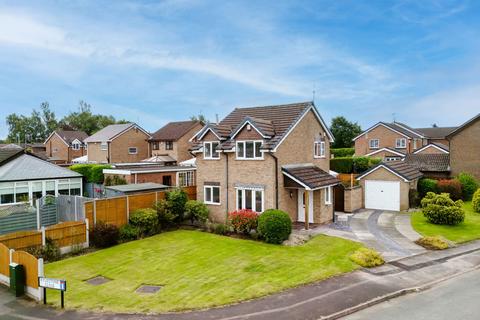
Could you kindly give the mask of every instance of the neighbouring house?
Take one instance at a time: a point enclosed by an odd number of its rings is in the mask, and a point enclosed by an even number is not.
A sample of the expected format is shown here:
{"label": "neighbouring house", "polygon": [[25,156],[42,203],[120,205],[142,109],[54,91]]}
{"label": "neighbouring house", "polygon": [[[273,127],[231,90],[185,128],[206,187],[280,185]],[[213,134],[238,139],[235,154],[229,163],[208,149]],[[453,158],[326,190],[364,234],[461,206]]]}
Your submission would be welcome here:
{"label": "neighbouring house", "polygon": [[84,140],[87,145],[87,155],[89,163],[137,163],[147,158],[150,154],[148,141],[150,134],[135,123],[129,123],[125,124],[118,124],[110,125],[106,127]]}
{"label": "neighbouring house", "polygon": [[403,159],[407,154],[416,153],[448,153],[448,146],[446,143],[446,136],[456,128],[450,127],[412,128],[399,122],[388,123],[384,122],[379,122],[363,132],[358,136],[354,138],[355,146],[355,156],[367,156],[381,158],[385,161],[395,161]]}
{"label": "neighbouring house", "polygon": [[1,150],[2,149],[22,149],[28,152],[29,153],[34,155],[39,158],[46,160],[48,159],[46,152],[46,148],[44,144],[42,143],[24,143],[16,144],[10,143],[12,144],[4,144],[0,145]]}
{"label": "neighbouring house", "polygon": [[58,164],[71,164],[73,159],[86,155],[86,145],[84,141],[88,136],[85,132],[81,131],[65,130],[56,130],[51,133],[44,143],[46,150],[46,154],[49,161]]}
{"label": "neighbouring house", "polygon": [[195,143],[191,150],[196,155],[197,175],[197,197],[209,206],[211,220],[225,222],[229,212],[239,209],[250,209],[259,213],[271,208],[277,208],[288,213],[293,221],[300,221],[312,223],[323,223],[332,221],[334,212],[332,187],[340,183],[335,177],[329,174],[330,145],[333,140],[332,135],[313,102],[305,102],[292,104],[242,108],[236,108],[217,124],[207,124],[191,139]]}
{"label": "neighbouring house", "polygon": [[425,178],[445,179],[450,177],[450,153],[415,153],[413,154],[408,154],[405,158],[403,163],[410,165],[418,170],[423,174]]}
{"label": "neighbouring house", "polygon": [[451,175],[455,176],[462,172],[466,172],[472,174],[478,179],[480,179],[480,113],[463,124],[448,135],[447,138],[449,142]]}
{"label": "neighbouring house", "polygon": [[151,162],[157,162],[169,164],[174,163],[174,164],[182,162],[192,158],[192,156],[189,151],[191,144],[189,141],[203,126],[203,122],[192,120],[194,121],[189,121],[171,122],[161,128],[153,134],[149,140],[151,153],[151,157],[144,161]]}
{"label": "neighbouring house", "polygon": [[105,195],[107,198],[120,196],[131,195],[141,193],[163,191],[169,188],[169,186],[164,185],[156,183],[140,183],[138,184],[129,184],[125,185],[107,186],[105,188]]}
{"label": "neighbouring house", "polygon": [[423,175],[420,171],[403,161],[397,161],[393,162],[384,162],[374,167],[362,174],[357,178],[363,188],[362,207],[369,209],[397,211],[405,210],[409,210],[409,200],[410,190],[417,190],[418,181]]}
{"label": "neighbouring house", "polygon": [[112,168],[103,170],[106,179],[111,178],[118,177],[125,180],[129,184],[152,183],[156,183],[168,186],[186,187],[195,186],[196,184],[195,178],[196,166],[166,166],[162,164],[146,163],[140,164],[116,164],[112,166]]}
{"label": "neighbouring house", "polygon": [[22,149],[0,149],[0,206],[28,202],[32,205],[35,200],[47,195],[82,195],[83,191],[82,186],[82,176],[77,173],[49,162],[27,153]]}

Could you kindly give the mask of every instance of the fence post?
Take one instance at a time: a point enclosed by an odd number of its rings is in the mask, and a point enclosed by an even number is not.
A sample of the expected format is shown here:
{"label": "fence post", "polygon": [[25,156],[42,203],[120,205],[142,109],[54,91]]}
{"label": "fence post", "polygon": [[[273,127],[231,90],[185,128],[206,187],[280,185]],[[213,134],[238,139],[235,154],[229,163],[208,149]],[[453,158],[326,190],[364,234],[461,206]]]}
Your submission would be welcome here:
{"label": "fence post", "polygon": [[129,220],[129,210],[130,212],[129,205],[129,197],[130,196],[126,195],[126,210],[127,224]]}
{"label": "fence post", "polygon": [[85,219],[86,229],[86,246],[88,249],[89,245],[89,232],[90,228],[89,227],[89,222],[88,218]]}
{"label": "fence post", "polygon": [[75,221],[78,221],[77,205],[77,196],[74,196],[74,200],[75,198],[74,203],[75,208],[74,212],[75,216]]}
{"label": "fence post", "polygon": [[10,249],[9,252],[9,263],[10,265],[13,261],[13,252],[15,251],[14,249]]}
{"label": "fence post", "polygon": [[93,220],[94,224],[93,224],[95,227],[96,223],[96,199],[94,199],[93,202],[93,214],[94,222]]}
{"label": "fence post", "polygon": [[158,202],[158,192],[155,192],[155,202]]}
{"label": "fence post", "polygon": [[[39,258],[38,261],[38,275],[37,280],[38,278],[39,277],[44,277],[44,263],[43,258]],[[44,291],[42,288],[38,288],[38,301],[42,301],[44,297]]]}
{"label": "fence post", "polygon": [[42,241],[42,246],[45,246],[46,244],[46,236],[45,227],[43,226],[41,227]]}
{"label": "fence post", "polygon": [[40,230],[41,225],[40,214],[40,200],[38,199],[36,199],[36,204],[37,220],[37,230]]}

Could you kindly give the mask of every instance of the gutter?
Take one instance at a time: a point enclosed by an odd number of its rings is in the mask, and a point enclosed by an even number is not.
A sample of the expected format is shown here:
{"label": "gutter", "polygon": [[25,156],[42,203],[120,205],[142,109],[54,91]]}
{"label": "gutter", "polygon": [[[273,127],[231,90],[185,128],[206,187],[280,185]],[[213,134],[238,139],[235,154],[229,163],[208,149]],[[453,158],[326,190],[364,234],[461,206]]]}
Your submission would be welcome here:
{"label": "gutter", "polygon": [[270,151],[269,153],[272,158],[274,159],[275,163],[275,208],[278,209],[279,207],[279,188],[278,173],[279,175],[278,168],[278,158]]}

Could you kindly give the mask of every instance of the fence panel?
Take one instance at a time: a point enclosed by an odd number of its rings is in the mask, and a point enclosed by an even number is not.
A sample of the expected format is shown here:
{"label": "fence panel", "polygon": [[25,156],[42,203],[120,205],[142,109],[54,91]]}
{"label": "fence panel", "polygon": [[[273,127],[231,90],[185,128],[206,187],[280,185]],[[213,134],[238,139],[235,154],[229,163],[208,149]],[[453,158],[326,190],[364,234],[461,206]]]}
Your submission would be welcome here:
{"label": "fence panel", "polygon": [[355,179],[360,175],[358,174],[338,174],[337,178],[340,180],[343,185],[350,187],[358,185],[358,181]]}
{"label": "fence panel", "polygon": [[[124,225],[128,223],[127,216],[127,201],[126,197],[120,197],[116,198],[105,199],[105,208],[106,212],[105,213],[104,218],[100,219],[108,224],[112,224],[119,227]],[[97,214],[97,221],[99,218]]]}
{"label": "fence panel", "polygon": [[[132,212],[138,209],[147,208],[151,208],[155,202],[157,198],[157,197],[155,193],[147,193],[145,194],[140,194],[128,196],[129,198],[129,212]],[[160,192],[157,193],[160,194]]]}
{"label": "fence panel", "polygon": [[0,209],[0,234],[5,234],[22,230],[37,229],[37,218],[36,209],[26,204],[21,204],[19,205],[14,205],[6,207]]}
{"label": "fence panel", "polygon": [[191,187],[187,187],[181,188],[187,193],[189,201],[190,200],[197,200],[197,191],[196,186],[189,186]]}
{"label": "fence panel", "polygon": [[0,244],[0,276],[9,277],[9,266],[10,262],[9,249],[8,247],[1,243]]}
{"label": "fence panel", "polygon": [[86,202],[82,205],[84,205],[85,218],[86,218],[93,223],[94,221],[94,205],[93,201],[89,202]]}
{"label": "fence panel", "polygon": [[80,222],[74,221],[72,222],[66,222],[62,223],[46,228],[45,233],[46,237],[52,239],[60,248],[83,244],[87,241],[86,234],[86,222]]}
{"label": "fence panel", "polygon": [[25,249],[31,247],[38,246],[42,245],[42,233],[38,231],[21,231],[19,232],[11,233],[6,235],[0,236],[0,242],[7,246],[8,248],[17,250],[21,249]]}
{"label": "fence panel", "polygon": [[83,204],[87,201],[93,200],[92,199],[79,196],[58,195],[57,200],[57,210],[59,214],[59,221],[63,222],[72,221],[81,221],[85,220],[84,206]]}
{"label": "fence panel", "polygon": [[23,265],[25,269],[26,283],[27,286],[36,289],[38,288],[38,259],[32,255],[26,252],[22,251],[14,251],[12,255],[12,262],[14,262]]}

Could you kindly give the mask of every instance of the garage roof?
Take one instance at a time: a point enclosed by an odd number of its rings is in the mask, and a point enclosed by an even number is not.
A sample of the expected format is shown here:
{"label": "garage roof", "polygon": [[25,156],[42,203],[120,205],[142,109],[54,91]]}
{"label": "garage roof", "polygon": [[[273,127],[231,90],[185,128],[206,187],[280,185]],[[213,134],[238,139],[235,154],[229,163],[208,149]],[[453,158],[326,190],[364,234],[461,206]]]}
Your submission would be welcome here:
{"label": "garage roof", "polygon": [[402,161],[395,161],[393,162],[384,162],[370,169],[358,177],[357,176],[357,181],[365,177],[371,173],[381,168],[383,168],[398,176],[408,182],[415,180],[422,177],[424,175],[420,171],[413,166],[406,163]]}

